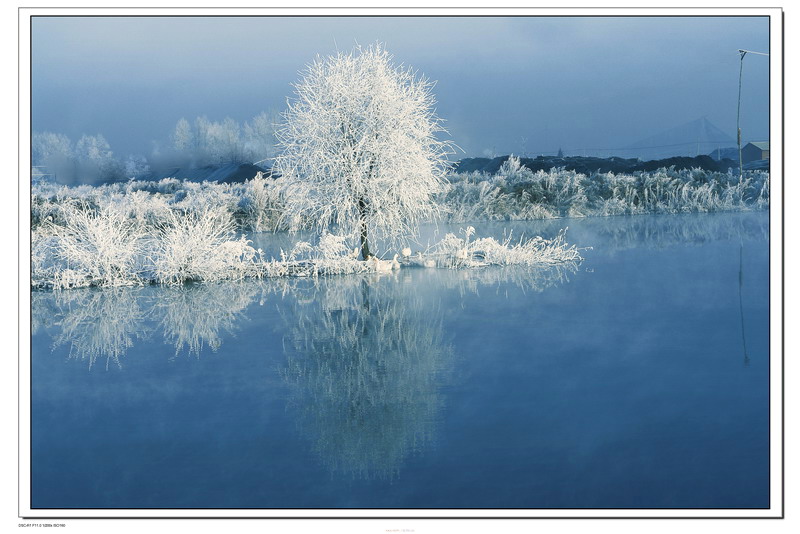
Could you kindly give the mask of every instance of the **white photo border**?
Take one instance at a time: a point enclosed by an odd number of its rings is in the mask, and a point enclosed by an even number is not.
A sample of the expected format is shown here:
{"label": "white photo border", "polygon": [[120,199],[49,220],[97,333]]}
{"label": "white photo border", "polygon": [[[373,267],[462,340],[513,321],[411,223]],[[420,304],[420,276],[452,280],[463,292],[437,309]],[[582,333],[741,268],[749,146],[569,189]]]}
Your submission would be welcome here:
{"label": "white photo border", "polygon": [[[784,186],[783,12],[781,8],[432,8],[50,8],[22,7],[18,11],[19,43],[19,168],[19,345],[18,516],[25,519],[48,518],[355,518],[396,519],[455,518],[784,518],[784,327],[783,308]],[[770,441],[770,508],[766,509],[256,509],[32,509],[30,499],[30,382],[31,327],[30,318],[30,203],[31,17],[40,16],[100,16],[311,16],[462,16],[647,16],[684,16],[689,17],[764,16],[770,19],[770,162]]]}

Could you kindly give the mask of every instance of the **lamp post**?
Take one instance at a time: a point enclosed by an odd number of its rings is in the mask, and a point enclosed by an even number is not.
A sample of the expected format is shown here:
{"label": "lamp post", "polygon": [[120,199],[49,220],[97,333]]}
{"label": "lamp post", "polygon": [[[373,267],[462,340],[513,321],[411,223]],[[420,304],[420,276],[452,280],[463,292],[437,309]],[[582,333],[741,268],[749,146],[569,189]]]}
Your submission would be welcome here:
{"label": "lamp post", "polygon": [[738,91],[737,114],[737,142],[739,162],[740,183],[742,181],[743,175],[742,161],[741,138],[740,118],[741,96],[742,83],[743,61],[746,54],[749,53],[760,55],[769,56],[768,53],[755,52],[750,50],[741,49],[737,50],[740,56],[740,63],[739,84]]}

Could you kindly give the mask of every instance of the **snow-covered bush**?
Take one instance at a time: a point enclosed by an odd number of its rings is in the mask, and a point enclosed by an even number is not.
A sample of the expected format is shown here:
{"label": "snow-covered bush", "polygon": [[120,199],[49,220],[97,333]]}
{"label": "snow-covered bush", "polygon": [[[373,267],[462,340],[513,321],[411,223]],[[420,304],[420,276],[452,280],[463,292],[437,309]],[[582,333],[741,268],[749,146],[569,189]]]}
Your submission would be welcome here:
{"label": "snow-covered bush", "polygon": [[138,282],[143,268],[143,245],[147,230],[141,225],[117,211],[108,208],[97,211],[69,205],[64,211],[65,225],[59,225],[48,222],[32,234],[32,273],[35,280],[39,278],[50,278],[51,285],[56,288],[90,286],[111,286],[130,285]]}
{"label": "snow-covered bush", "polygon": [[277,189],[272,178],[266,177],[260,171],[255,178],[238,187],[233,188],[239,199],[236,216],[241,225],[258,232],[265,231],[273,231],[279,228],[280,218],[283,212],[283,206]]}
{"label": "snow-covered bush", "polygon": [[230,184],[221,184],[205,182],[199,183],[186,181],[180,190],[176,191],[172,198],[171,203],[174,209],[184,213],[203,213],[210,210],[220,213],[225,211],[232,215],[237,208],[239,202],[233,192]]}
{"label": "snow-covered bush", "polygon": [[314,277],[322,275],[365,273],[374,271],[375,264],[370,262],[363,262],[358,260],[358,249],[350,250],[347,245],[347,237],[334,235],[327,232],[323,232],[316,247],[307,242],[300,241],[288,252],[281,251],[281,256],[279,260],[275,259],[262,265],[264,276],[289,276]]}
{"label": "snow-covered bush", "polygon": [[153,277],[156,282],[166,284],[180,284],[190,281],[215,281],[229,279],[239,279],[253,275],[257,252],[244,237],[235,238],[234,225],[230,213],[222,209],[207,208],[199,211],[191,211],[183,215],[171,211],[167,222],[160,226],[151,238],[150,257],[153,263]]}
{"label": "snow-covered bush", "polygon": [[568,245],[565,240],[565,230],[561,231],[556,237],[550,240],[539,237],[528,239],[520,239],[514,244],[510,235],[500,242],[492,237],[469,240],[475,230],[470,226],[465,230],[463,239],[449,232],[434,248],[433,255],[439,264],[452,268],[476,267],[492,265],[545,265],[581,261],[580,251],[574,246]]}
{"label": "snow-covered bush", "polygon": [[528,220],[558,217],[557,212],[542,203],[533,200],[529,191],[524,190],[518,193],[507,192],[503,181],[478,173],[472,173],[464,175],[451,175],[443,193],[437,197],[442,219],[453,222],[487,221],[496,220]]}

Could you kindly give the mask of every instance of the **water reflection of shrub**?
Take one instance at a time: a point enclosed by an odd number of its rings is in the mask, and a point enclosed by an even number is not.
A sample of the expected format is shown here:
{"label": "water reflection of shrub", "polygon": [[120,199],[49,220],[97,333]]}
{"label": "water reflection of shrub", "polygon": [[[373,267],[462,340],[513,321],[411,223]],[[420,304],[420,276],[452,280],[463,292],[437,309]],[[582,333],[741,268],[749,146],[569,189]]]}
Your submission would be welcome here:
{"label": "water reflection of shrub", "polygon": [[294,301],[291,313],[286,316],[291,326],[288,362],[282,373],[292,392],[290,404],[299,412],[299,426],[315,439],[313,448],[330,471],[366,478],[391,478],[396,476],[405,458],[422,447],[432,437],[441,403],[440,383],[451,359],[451,349],[442,339],[441,312],[406,291],[394,277],[375,279],[350,277],[318,281],[313,300]]}
{"label": "water reflection of shrub", "polygon": [[521,292],[542,292],[549,288],[569,282],[569,276],[578,272],[579,262],[567,262],[559,265],[534,267],[522,266],[490,267],[457,271],[452,271],[442,277],[444,285],[449,289],[456,289],[463,295],[467,293],[477,293],[481,287],[490,287],[513,286]]}
{"label": "water reflection of shrub", "polygon": [[52,300],[38,299],[31,304],[47,309],[48,305],[57,310],[54,322],[60,329],[54,340],[54,348],[63,345],[69,345],[69,358],[88,360],[90,369],[98,358],[106,358],[106,369],[111,361],[121,366],[121,358],[133,344],[134,340],[146,336],[147,332],[144,326],[145,312],[140,304],[140,290],[129,288],[116,288],[105,290],[82,290],[55,292]]}
{"label": "water reflection of shrub", "polygon": [[[221,347],[225,334],[233,334],[246,316],[246,308],[257,299],[263,304],[268,295],[281,295],[298,310],[319,305],[317,301],[323,294],[325,310],[355,310],[358,302],[354,300],[354,287],[363,281],[368,285],[367,294],[377,293],[377,302],[382,303],[388,299],[386,285],[390,279],[407,287],[391,291],[408,306],[413,284],[428,276],[434,277],[433,284],[465,293],[477,291],[479,287],[512,284],[524,291],[539,291],[567,281],[569,275],[576,272],[577,264],[568,263],[549,267],[510,266],[502,268],[491,267],[463,270],[403,269],[393,277],[372,280],[357,276],[322,278],[313,283],[303,279],[288,279],[200,284],[159,288],[131,287],[61,291],[33,291],[31,295],[31,333],[55,328],[54,347],[68,345],[71,358],[89,361],[91,367],[99,357],[121,365],[121,359],[138,339],[160,334],[166,343],[174,346],[176,356],[184,351],[199,357],[205,348],[215,351]],[[399,327],[399,320],[412,321],[396,312],[389,315]],[[421,304],[411,302],[411,309],[417,309]]]}
{"label": "water reflection of shrub", "polygon": [[224,331],[231,334],[236,330],[237,324],[245,319],[245,311],[259,291],[258,284],[194,284],[196,285],[170,287],[163,290],[154,303],[153,310],[159,319],[165,342],[175,346],[176,356],[186,347],[189,353],[199,357],[202,350],[206,346],[215,352],[220,348]]}
{"label": "water reflection of shrub", "polygon": [[160,331],[166,343],[174,346],[176,355],[185,349],[198,357],[205,346],[215,351],[221,346],[223,333],[233,333],[238,325],[245,317],[245,310],[264,289],[260,283],[231,283],[227,284],[202,284],[165,288],[110,288],[45,292],[41,291],[33,292],[31,301],[32,333],[43,327],[56,326],[53,347],[68,345],[70,358],[88,361],[91,368],[98,358],[121,365],[121,359],[133,345],[135,340],[147,338]]}

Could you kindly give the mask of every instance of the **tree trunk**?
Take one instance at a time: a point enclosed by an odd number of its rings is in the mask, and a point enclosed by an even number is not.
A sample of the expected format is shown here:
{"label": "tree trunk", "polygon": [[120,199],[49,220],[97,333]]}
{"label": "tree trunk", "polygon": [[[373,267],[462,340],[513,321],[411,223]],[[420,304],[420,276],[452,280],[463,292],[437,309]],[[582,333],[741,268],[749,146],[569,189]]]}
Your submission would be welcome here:
{"label": "tree trunk", "polygon": [[359,198],[358,204],[360,224],[360,238],[362,258],[365,261],[370,255],[370,253],[367,236],[367,213],[366,204],[363,198]]}

